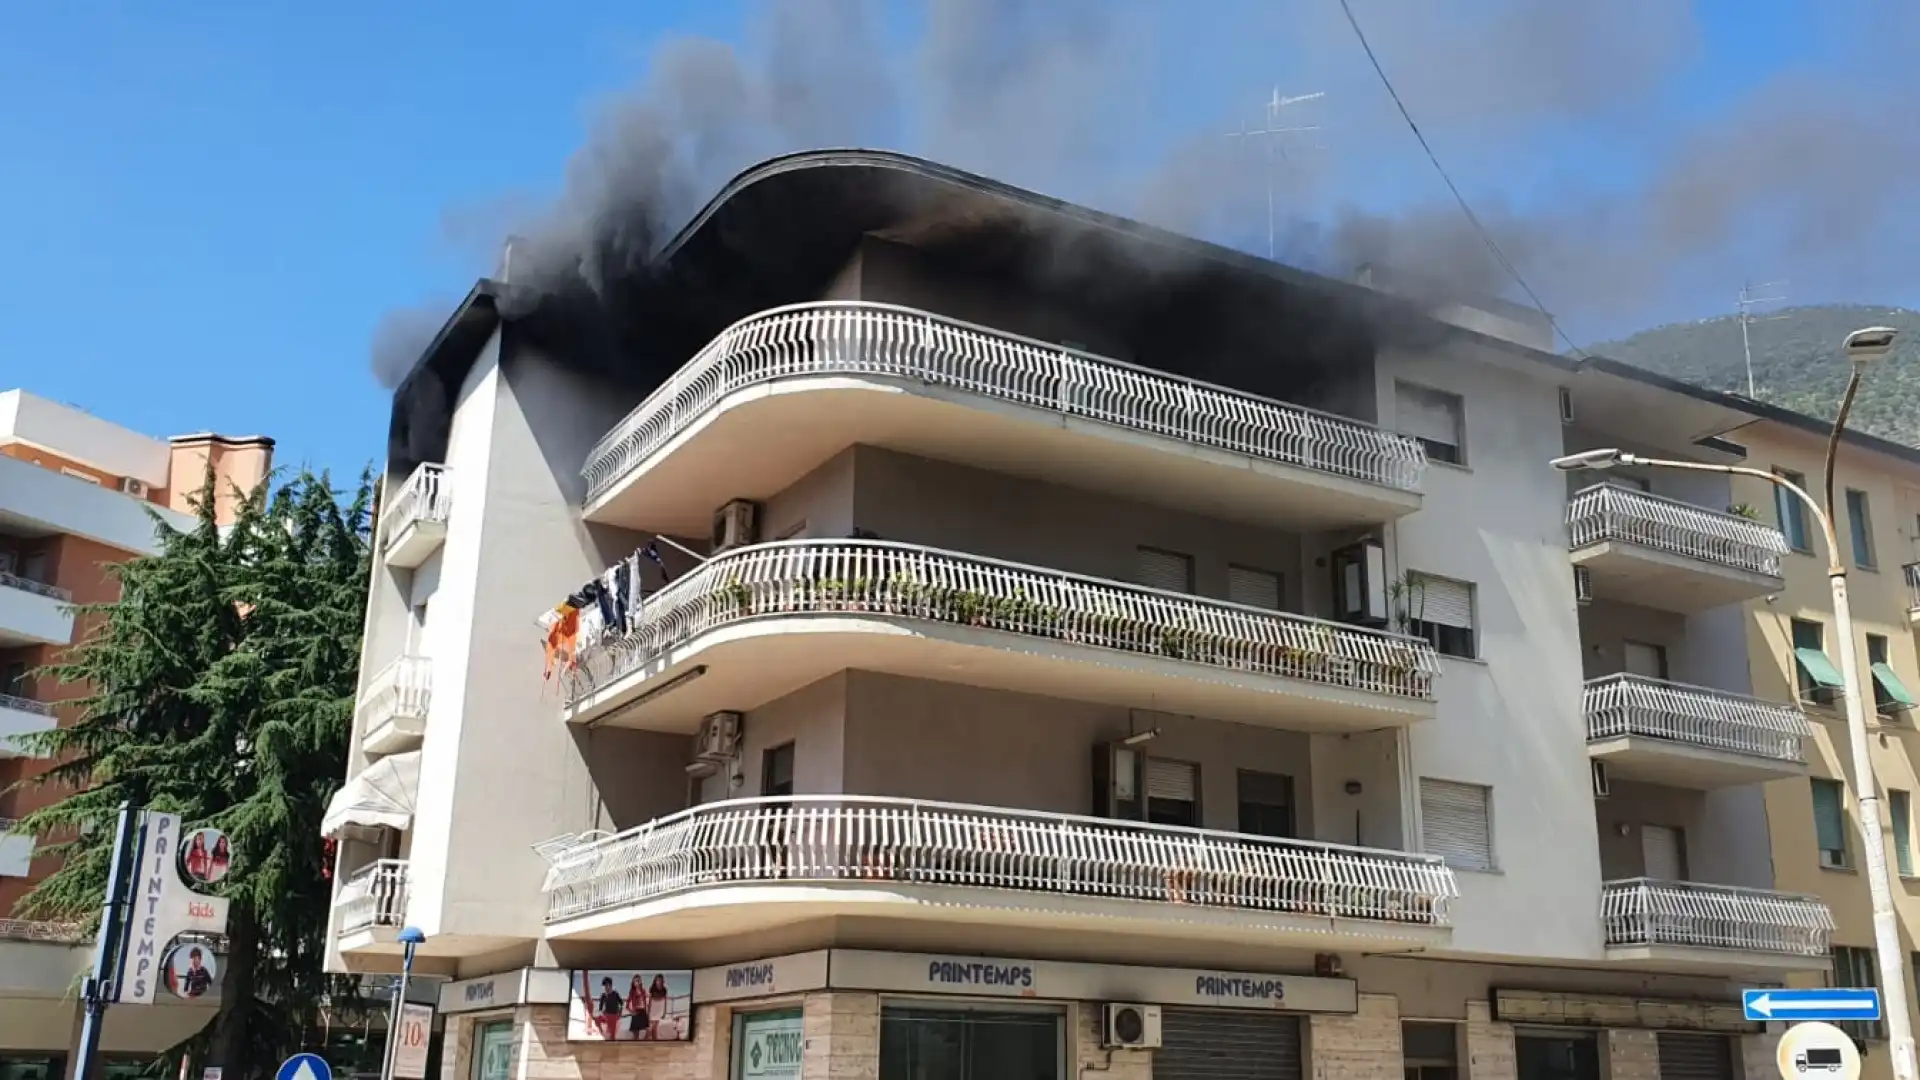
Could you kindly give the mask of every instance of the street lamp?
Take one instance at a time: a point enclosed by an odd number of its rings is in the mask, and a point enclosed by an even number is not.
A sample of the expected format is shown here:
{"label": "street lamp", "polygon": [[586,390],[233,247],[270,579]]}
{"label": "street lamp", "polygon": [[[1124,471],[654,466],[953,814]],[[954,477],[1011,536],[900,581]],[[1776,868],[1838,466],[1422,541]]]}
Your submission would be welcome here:
{"label": "street lamp", "polygon": [[[1828,571],[1837,632],[1851,756],[1853,760],[1866,874],[1871,895],[1877,963],[1894,1080],[1916,1080],[1913,1035],[1907,1008],[1904,967],[1879,814],[1879,785],[1872,765],[1864,695],[1859,677],[1845,566],[1832,517],[1807,491],[1775,474],[1748,467],[1647,458],[1615,449],[1599,449],[1555,458],[1551,464],[1561,471],[1605,470],[1622,464],[1756,477],[1792,494],[1813,513],[1823,532],[1829,557]],[[1838,445],[1867,362],[1889,355],[1899,333],[1891,327],[1869,327],[1849,333],[1842,347],[1853,368],[1829,437],[1824,467],[1826,504],[1833,505],[1834,477]]]}
{"label": "street lamp", "polygon": [[396,939],[403,947],[403,964],[401,976],[395,985],[383,1058],[382,1080],[392,1080],[397,1063],[398,1043],[401,1034],[403,1009],[414,959],[419,945],[427,940],[426,934],[416,927],[406,926],[397,933]]}

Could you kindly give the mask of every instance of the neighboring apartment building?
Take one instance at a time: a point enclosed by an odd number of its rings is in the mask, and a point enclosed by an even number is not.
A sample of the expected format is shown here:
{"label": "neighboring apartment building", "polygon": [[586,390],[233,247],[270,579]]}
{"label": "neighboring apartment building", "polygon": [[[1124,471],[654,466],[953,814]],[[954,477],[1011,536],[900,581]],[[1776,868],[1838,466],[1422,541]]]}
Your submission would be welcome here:
{"label": "neighboring apartment building", "polygon": [[[46,730],[73,717],[70,703],[86,690],[33,674],[86,634],[88,627],[71,606],[112,601],[118,589],[109,566],[157,550],[152,512],[179,528],[192,524],[188,499],[201,487],[210,461],[223,493],[257,486],[271,466],[271,440],[202,434],[155,440],[73,408],[17,389],[0,392],[0,1078],[38,1080],[62,1075],[80,1012],[72,995],[76,978],[90,960],[90,943],[76,942],[70,927],[15,917],[19,900],[56,867],[52,858],[35,856],[35,839],[8,826],[61,796],[57,789],[14,785],[44,772],[53,763],[26,753],[11,737]],[[211,1004],[113,1009],[102,1033],[111,1072],[136,1069],[207,1021]],[[232,497],[224,493],[217,506],[223,516],[231,512]]]}
{"label": "neighboring apartment building", "polygon": [[[1827,985],[1878,985],[1869,893],[1862,867],[1852,755],[1847,736],[1825,540],[1818,522],[1795,501],[1776,499],[1772,484],[1744,477],[1736,481],[1735,495],[1781,526],[1793,552],[1785,561],[1785,588],[1751,609],[1748,632],[1756,692],[1778,699],[1799,698],[1813,722],[1810,778],[1767,785],[1777,886],[1820,897],[1831,909],[1836,924],[1834,960]],[[1913,709],[1920,690],[1920,659],[1916,659],[1914,614],[1920,607],[1913,566],[1920,561],[1920,451],[1856,435],[1843,444],[1837,457],[1834,519],[1842,561],[1848,568],[1859,681],[1873,697],[1869,736],[1874,768],[1883,788],[1883,824],[1908,970],[1909,1003],[1920,999],[1914,987],[1915,927],[1920,924],[1920,879],[1916,879],[1913,797],[1920,789],[1920,750]],[[1820,497],[1828,425],[1805,417],[1760,408],[1763,418],[1731,435],[1748,448],[1749,465],[1787,477]],[[1866,1043],[1865,1076],[1891,1076],[1883,1024],[1853,1025]],[[1806,985],[1823,985],[1819,975],[1806,975]]]}
{"label": "neighboring apartment building", "polygon": [[[394,971],[403,925],[424,931],[414,970],[444,979],[447,1076],[984,1078],[1405,1076],[1588,1080],[1760,1076],[1772,1070],[1774,1037],[1741,1020],[1736,991],[1827,971],[1832,919],[1819,899],[1775,891],[1764,783],[1807,776],[1808,723],[1789,694],[1753,695],[1743,606],[1780,591],[1788,543],[1773,525],[1738,515],[1726,476],[1570,477],[1549,460],[1600,445],[1731,463],[1740,448],[1717,437],[1754,419],[1738,402],[1599,361],[1573,365],[1523,312],[1434,311],[892,154],[835,152],[785,158],[742,174],[667,249],[663,271],[621,301],[648,341],[613,364],[586,354],[538,304],[498,305],[512,281],[478,284],[396,395],[349,778],[327,819],[340,847],[332,964],[344,971]],[[593,1045],[607,1032],[664,1031],[667,1044]]]}

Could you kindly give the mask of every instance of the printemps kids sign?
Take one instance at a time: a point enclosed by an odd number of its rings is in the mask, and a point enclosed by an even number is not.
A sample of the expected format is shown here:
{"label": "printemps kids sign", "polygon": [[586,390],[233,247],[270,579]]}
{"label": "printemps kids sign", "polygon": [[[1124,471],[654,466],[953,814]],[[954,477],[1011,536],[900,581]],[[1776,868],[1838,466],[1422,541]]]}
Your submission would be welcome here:
{"label": "printemps kids sign", "polygon": [[114,1004],[151,1005],[162,985],[180,999],[193,1000],[209,992],[217,977],[212,950],[201,944],[174,945],[185,934],[220,935],[227,930],[229,902],[225,898],[200,894],[194,886],[213,886],[225,877],[232,858],[229,842],[217,829],[201,829],[184,835],[179,815],[145,812],[131,882],[125,897],[125,936],[112,982]]}

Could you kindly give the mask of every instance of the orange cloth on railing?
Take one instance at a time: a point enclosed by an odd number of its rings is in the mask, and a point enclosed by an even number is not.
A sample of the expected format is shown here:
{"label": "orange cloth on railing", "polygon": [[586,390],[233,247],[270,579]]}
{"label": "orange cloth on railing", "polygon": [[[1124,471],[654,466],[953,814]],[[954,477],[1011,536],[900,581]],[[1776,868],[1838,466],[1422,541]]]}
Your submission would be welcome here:
{"label": "orange cloth on railing", "polygon": [[545,647],[546,661],[543,679],[550,679],[558,666],[570,668],[574,665],[577,652],[577,639],[579,628],[579,611],[570,604],[562,603],[554,609],[557,618],[549,629]]}

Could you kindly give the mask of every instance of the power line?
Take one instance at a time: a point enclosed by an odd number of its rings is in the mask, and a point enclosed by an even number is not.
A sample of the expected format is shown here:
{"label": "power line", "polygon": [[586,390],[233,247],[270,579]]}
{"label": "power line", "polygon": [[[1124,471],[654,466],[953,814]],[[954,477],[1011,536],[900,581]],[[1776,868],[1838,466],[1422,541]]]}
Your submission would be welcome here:
{"label": "power line", "polygon": [[1568,336],[1506,255],[1480,220],[1442,164],[1383,68],[1351,8],[1349,0],[1339,0],[1344,14],[1378,77],[1431,163],[1439,174],[1466,217],[1496,259],[1553,327],[1556,334],[1574,353],[1584,358],[1586,354]]}

